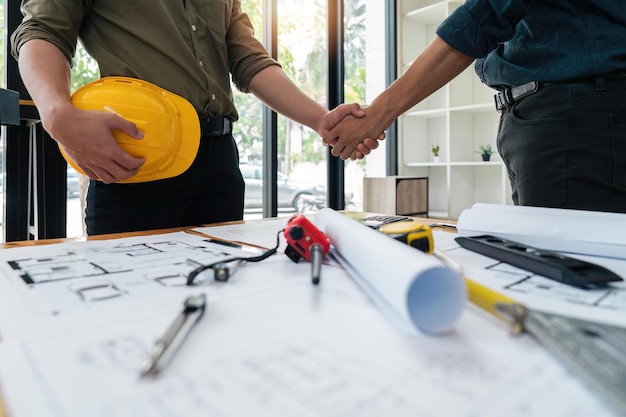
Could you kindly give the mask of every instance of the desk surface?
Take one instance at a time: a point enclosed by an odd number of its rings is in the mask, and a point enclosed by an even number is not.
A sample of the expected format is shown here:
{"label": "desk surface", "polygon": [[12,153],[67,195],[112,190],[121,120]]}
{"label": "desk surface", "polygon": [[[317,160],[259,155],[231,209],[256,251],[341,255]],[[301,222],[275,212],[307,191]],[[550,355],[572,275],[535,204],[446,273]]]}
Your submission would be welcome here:
{"label": "desk surface", "polygon": [[[188,231],[197,228],[197,226],[189,226],[185,227],[181,227],[164,229],[117,233],[69,238],[49,239],[6,242],[2,244],[2,248],[9,248],[52,244],[66,242],[92,240],[106,240],[138,236],[147,236],[183,231]],[[445,226],[435,226],[438,224],[445,224],[454,225],[456,222],[446,220],[442,223],[435,223],[439,220],[429,218],[413,217],[415,220],[427,225],[429,224],[433,225],[433,229],[448,231],[454,230]],[[204,227],[232,225],[276,219],[277,218],[269,218],[265,219],[224,222],[203,226]],[[365,217],[371,213],[364,213]],[[289,219],[289,216],[284,217]]]}
{"label": "desk surface", "polygon": [[[69,238],[49,239],[33,240],[6,242],[2,244],[2,248],[9,248],[31,246],[45,245],[59,243],[77,241],[107,240],[121,238],[137,236],[147,236],[189,230],[193,229],[193,227],[181,227],[175,228],[129,232],[98,235]],[[245,222],[241,221],[239,222],[219,223],[222,224],[240,224]]]}
{"label": "desk surface", "polygon": [[[27,241],[6,242],[2,244],[2,248],[13,248],[35,246],[54,244],[58,243],[88,241],[108,240],[113,239],[140,236],[150,236],[182,231],[189,231],[195,227],[179,227],[175,228],[119,233],[83,237],[56,239],[31,240]],[[272,219],[264,219],[260,220],[224,222],[206,226],[220,226],[242,224],[249,222],[255,222]],[[415,218],[415,220],[427,224],[431,224],[434,219],[420,218]],[[1,399],[0,400],[0,417],[7,417]],[[363,213],[364,216],[371,215],[371,213]]]}
{"label": "desk surface", "polygon": [[[252,268],[243,268],[236,276],[246,287],[244,297],[233,297],[234,293],[217,294],[215,285],[209,314],[200,324],[204,330],[195,332],[193,342],[184,346],[193,351],[189,358],[201,356],[206,369],[189,375],[191,386],[206,394],[207,385],[193,385],[200,383],[218,384],[227,394],[242,393],[246,383],[260,392],[259,396],[250,391],[251,405],[269,388],[283,386],[288,395],[297,394],[298,410],[308,403],[312,415],[328,415],[328,407],[353,407],[364,401],[370,413],[404,407],[398,415],[408,415],[408,409],[438,416],[448,409],[451,415],[462,415],[471,408],[462,409],[466,403],[476,407],[477,398],[490,407],[484,415],[496,415],[515,406],[533,411],[530,415],[543,415],[535,409],[555,402],[550,398],[542,398],[541,393],[554,392],[554,398],[588,399],[589,395],[531,339],[515,340],[508,337],[503,327],[472,310],[465,313],[455,331],[446,337],[405,338],[374,308],[370,307],[352,280],[345,280],[345,271],[339,280],[328,279],[320,289],[328,292],[311,291],[311,285],[294,285],[294,275],[307,271],[304,265],[287,266],[290,273],[279,282],[275,279],[276,269],[285,262],[284,257]],[[11,242],[4,247],[19,247],[72,241],[113,239],[185,231],[188,227],[163,230],[128,233],[73,239],[60,239],[32,242]],[[36,364],[55,357],[60,344],[46,340],[45,346],[33,344]],[[270,392],[265,392],[268,399],[293,410],[290,398],[278,398]],[[237,282],[220,288],[224,291],[235,291]],[[275,378],[257,378],[266,372],[276,372]],[[187,369],[191,362],[181,360],[179,369]],[[143,328],[136,335],[146,341],[146,333]],[[230,354],[233,350],[243,355],[240,361]],[[597,404],[592,400],[588,410],[596,411]],[[220,380],[219,375],[231,375],[233,379]],[[290,311],[295,318],[285,317],[285,311]],[[250,351],[245,350],[251,341],[255,343]],[[430,225],[433,219],[418,219]],[[306,376],[305,380],[294,379],[297,375]],[[16,362],[16,372],[23,368]],[[53,365],[41,369],[55,370]],[[236,225],[248,222],[231,222]]]}
{"label": "desk surface", "polygon": [[[139,231],[90,236],[71,238],[50,239],[8,242],[2,244],[2,248],[12,248],[34,246],[45,245],[68,242],[93,241],[102,240],[106,240],[139,236],[150,236],[182,231],[188,231],[195,228],[196,227],[182,227],[154,230]],[[249,222],[255,222],[272,219],[264,219],[260,220],[236,221],[207,225],[207,227],[214,226],[220,226],[242,224]],[[415,218],[415,220],[427,224],[433,223],[433,219],[421,218]],[[1,399],[0,400],[0,417],[7,417]]]}

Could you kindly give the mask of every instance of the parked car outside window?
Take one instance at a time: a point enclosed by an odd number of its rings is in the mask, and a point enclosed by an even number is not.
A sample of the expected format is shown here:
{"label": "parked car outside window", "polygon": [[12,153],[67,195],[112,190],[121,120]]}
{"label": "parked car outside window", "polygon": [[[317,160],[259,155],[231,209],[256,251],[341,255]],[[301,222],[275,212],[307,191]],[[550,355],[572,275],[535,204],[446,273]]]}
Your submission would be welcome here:
{"label": "parked car outside window", "polygon": [[[277,180],[278,208],[292,208],[298,212],[305,212],[317,210],[326,206],[326,188],[321,185],[316,185],[293,181],[289,180],[283,173],[277,172]],[[261,208],[263,204],[262,196],[263,178],[263,169],[261,166],[243,164],[239,166],[245,182],[245,208]]]}

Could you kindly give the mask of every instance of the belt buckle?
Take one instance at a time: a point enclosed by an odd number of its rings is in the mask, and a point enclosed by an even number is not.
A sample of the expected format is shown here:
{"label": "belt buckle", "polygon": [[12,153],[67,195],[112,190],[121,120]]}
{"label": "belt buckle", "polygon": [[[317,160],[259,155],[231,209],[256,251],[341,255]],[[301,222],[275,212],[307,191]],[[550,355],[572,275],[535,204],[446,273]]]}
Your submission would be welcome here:
{"label": "belt buckle", "polygon": [[222,136],[228,134],[232,132],[232,121],[230,118],[212,117],[207,117],[201,120],[201,126],[203,126],[203,134],[210,136]]}
{"label": "belt buckle", "polygon": [[221,118],[209,118],[209,125],[211,130],[211,134],[215,136],[221,136],[225,133],[223,133],[224,129],[224,120]]}
{"label": "belt buckle", "polygon": [[506,107],[504,103],[502,103],[501,93],[498,93],[494,95],[494,100],[496,109],[498,112],[502,112]]}
{"label": "belt buckle", "polygon": [[501,112],[513,104],[521,99],[538,91],[540,86],[540,83],[536,81],[532,81],[521,85],[507,88],[498,93],[494,96],[496,108],[498,112]]}
{"label": "belt buckle", "polygon": [[512,104],[508,99],[507,91],[505,90],[494,95],[495,106],[497,111],[501,112],[507,108],[510,104]]}

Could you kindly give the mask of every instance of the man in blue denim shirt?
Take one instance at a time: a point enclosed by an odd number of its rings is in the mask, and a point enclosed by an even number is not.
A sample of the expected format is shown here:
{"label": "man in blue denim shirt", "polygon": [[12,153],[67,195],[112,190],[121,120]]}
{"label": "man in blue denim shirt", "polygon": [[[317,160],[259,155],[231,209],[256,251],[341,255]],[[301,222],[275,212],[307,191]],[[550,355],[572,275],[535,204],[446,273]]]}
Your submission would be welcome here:
{"label": "man in blue denim shirt", "polygon": [[619,0],[566,1],[554,0],[468,0],[444,21],[437,30],[437,36],[405,73],[371,103],[363,119],[348,118],[324,137],[324,142],[333,146],[332,154],[353,159],[364,137],[377,137],[400,115],[454,78],[475,60],[476,72],[483,82],[497,90],[496,107],[502,114],[497,140],[498,150],[508,170],[515,204],[605,211],[626,212],[626,6]]}

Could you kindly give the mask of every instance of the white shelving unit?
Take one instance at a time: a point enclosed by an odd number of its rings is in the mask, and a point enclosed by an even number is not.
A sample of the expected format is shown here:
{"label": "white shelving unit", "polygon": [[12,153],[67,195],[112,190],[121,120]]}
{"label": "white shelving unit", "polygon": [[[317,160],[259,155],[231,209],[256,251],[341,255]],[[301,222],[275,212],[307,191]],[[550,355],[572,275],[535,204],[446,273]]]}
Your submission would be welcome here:
{"label": "white shelving unit", "polygon": [[[478,202],[505,204],[512,204],[510,196],[511,192],[506,169],[495,149],[495,145],[499,116],[494,107],[493,90],[482,84],[474,72],[473,64],[450,83],[398,118],[400,175],[407,176],[429,176],[429,217],[457,219],[463,210]],[[448,0],[400,0],[398,21],[399,68],[404,72],[435,36],[436,27],[463,2]],[[483,162],[478,150],[480,145],[491,144],[494,153],[490,162]],[[438,144],[440,148],[440,162],[434,162],[430,144]]]}

